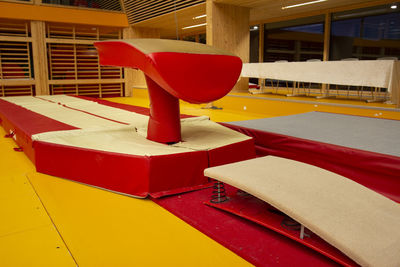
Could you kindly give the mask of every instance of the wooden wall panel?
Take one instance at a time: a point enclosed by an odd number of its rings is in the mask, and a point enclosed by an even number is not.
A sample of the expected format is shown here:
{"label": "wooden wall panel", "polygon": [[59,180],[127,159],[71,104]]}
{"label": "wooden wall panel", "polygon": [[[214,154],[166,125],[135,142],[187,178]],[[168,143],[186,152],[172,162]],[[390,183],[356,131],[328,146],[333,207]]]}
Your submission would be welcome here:
{"label": "wooden wall panel", "polygon": [[32,67],[32,60],[31,49],[32,43],[30,23],[26,21],[8,20],[0,20],[0,96],[7,96],[30,95],[35,94],[35,82],[33,78]]}
{"label": "wooden wall panel", "polygon": [[35,80],[36,90],[36,95],[49,95],[48,78],[47,57],[46,53],[45,30],[45,23],[40,21],[31,21],[32,41],[32,46],[33,60]]}
{"label": "wooden wall panel", "polygon": [[[229,51],[240,57],[244,63],[249,62],[250,37],[249,24],[249,20],[250,8],[242,7],[216,3],[211,0],[207,0],[206,4],[207,18],[207,24],[206,28],[207,34],[207,44]],[[248,91],[248,78],[241,78],[232,91]]]}
{"label": "wooden wall panel", "polygon": [[324,31],[324,44],[323,59],[324,61],[328,61],[329,59],[330,41],[331,27],[331,15],[332,14],[329,13],[325,14]]}
{"label": "wooden wall panel", "polygon": [[79,24],[114,27],[127,27],[129,26],[126,14],[122,12],[93,10],[82,9],[66,7],[59,7],[47,5],[35,5],[23,3],[15,3],[0,1],[0,18],[22,20],[29,20],[50,22],[59,23]]}
{"label": "wooden wall panel", "polygon": [[32,78],[31,68],[30,51],[30,42],[0,42],[0,78],[13,80],[28,79]]}
{"label": "wooden wall panel", "polygon": [[108,39],[118,39],[122,38],[122,31],[118,28],[107,27],[63,24],[52,24],[48,23],[46,29],[45,40],[47,47],[50,94],[74,94],[100,97],[119,96],[123,96],[125,86],[122,68],[106,66],[100,66],[97,51],[93,45],[94,41]]}

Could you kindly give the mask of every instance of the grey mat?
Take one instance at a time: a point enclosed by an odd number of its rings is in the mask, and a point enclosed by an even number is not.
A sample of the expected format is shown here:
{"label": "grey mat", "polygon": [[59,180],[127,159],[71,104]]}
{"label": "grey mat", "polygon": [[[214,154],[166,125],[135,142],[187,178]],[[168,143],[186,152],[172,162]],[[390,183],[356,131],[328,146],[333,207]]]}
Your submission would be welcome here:
{"label": "grey mat", "polygon": [[262,119],[232,122],[228,124],[270,132],[337,145],[391,155],[400,157],[400,121],[338,114],[318,112],[311,112],[301,114]]}

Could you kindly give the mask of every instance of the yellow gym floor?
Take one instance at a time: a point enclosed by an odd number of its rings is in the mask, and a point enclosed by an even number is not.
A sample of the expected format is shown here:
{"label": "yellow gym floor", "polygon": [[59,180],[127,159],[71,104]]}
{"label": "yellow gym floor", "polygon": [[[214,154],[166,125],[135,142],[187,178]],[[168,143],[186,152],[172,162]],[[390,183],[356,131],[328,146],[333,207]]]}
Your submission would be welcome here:
{"label": "yellow gym floor", "polygon": [[[0,266],[146,266],[246,266],[250,264],[232,252],[225,248],[157,205],[147,199],[137,199],[113,193],[66,180],[37,173],[33,165],[23,153],[13,151],[14,143],[12,139],[0,137],[0,148]],[[193,115],[206,115],[217,121],[235,121],[295,114],[311,111],[322,111],[392,119],[400,120],[400,111],[389,105],[381,104],[368,104],[356,101],[352,102],[341,100],[327,100],[319,101],[309,98],[289,98],[266,95],[252,95],[245,93],[230,94],[213,104],[223,110],[203,109],[205,105],[181,104],[181,113]],[[135,89],[132,97],[107,99],[116,102],[148,107],[149,102],[146,89]],[[6,132],[0,127],[0,136],[4,136]]]}

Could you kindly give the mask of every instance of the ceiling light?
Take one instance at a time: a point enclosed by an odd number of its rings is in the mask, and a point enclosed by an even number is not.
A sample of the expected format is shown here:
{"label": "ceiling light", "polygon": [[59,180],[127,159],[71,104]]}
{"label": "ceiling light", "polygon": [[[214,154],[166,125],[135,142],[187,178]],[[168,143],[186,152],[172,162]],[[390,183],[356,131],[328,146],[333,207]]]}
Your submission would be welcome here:
{"label": "ceiling light", "polygon": [[208,16],[205,14],[204,15],[200,15],[198,16],[192,18],[194,19],[198,19]]}
{"label": "ceiling light", "polygon": [[285,9],[297,7],[307,5],[313,4],[321,2],[324,2],[328,0],[317,0],[315,1],[305,2],[303,3],[292,5],[282,7],[282,9]]}
{"label": "ceiling light", "polygon": [[183,27],[182,30],[192,28],[203,26],[207,25],[207,23],[203,23],[201,24],[193,25],[191,26]]}
{"label": "ceiling light", "polygon": [[256,25],[251,27],[250,26],[250,31],[254,31],[258,30],[259,27]]}
{"label": "ceiling light", "polygon": [[397,4],[392,4],[391,7],[391,9],[397,9],[398,5],[397,7]]}

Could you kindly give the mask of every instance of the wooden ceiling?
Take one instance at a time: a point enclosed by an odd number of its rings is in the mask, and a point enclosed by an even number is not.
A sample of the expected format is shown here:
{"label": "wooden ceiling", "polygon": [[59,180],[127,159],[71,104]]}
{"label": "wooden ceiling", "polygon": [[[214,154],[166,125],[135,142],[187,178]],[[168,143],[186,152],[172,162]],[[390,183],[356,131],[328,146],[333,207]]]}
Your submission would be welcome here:
{"label": "wooden ceiling", "polygon": [[170,13],[193,6],[200,3],[204,3],[206,0],[171,0],[165,1],[155,0],[151,1],[147,0],[123,0],[124,7],[130,24],[136,23],[166,14]]}
{"label": "wooden ceiling", "polygon": [[[298,17],[311,16],[330,12],[334,12],[383,4],[390,4],[394,0],[330,0],[310,5],[287,9],[282,9],[283,6],[292,5],[306,2],[312,0],[213,0],[217,3],[241,6],[250,8],[250,26],[261,23],[292,19]],[[132,24],[134,26],[149,28],[160,28],[162,38],[175,38],[177,30],[179,36],[189,35],[201,32],[205,32],[205,26],[188,29],[181,29],[188,26],[205,23],[206,18],[197,19],[193,19],[194,17],[206,14],[206,3],[202,3],[186,8],[136,23]]]}
{"label": "wooden ceiling", "polygon": [[246,7],[250,8],[250,24],[256,24],[267,21],[278,21],[284,18],[290,19],[297,16],[304,15],[310,16],[314,15],[323,14],[327,12],[335,12],[349,9],[366,7],[368,6],[388,3],[392,3],[393,0],[388,1],[386,0],[379,1],[375,0],[326,0],[328,1],[287,9],[282,9],[282,7],[311,1],[313,0],[215,0],[213,1],[224,4],[228,4]]}
{"label": "wooden ceiling", "polygon": [[178,30],[178,36],[191,35],[200,32],[205,32],[205,26],[196,28],[182,29],[182,28],[193,25],[205,23],[206,19],[205,17],[198,19],[193,19],[194,17],[206,14],[206,7],[205,3],[202,3],[170,13],[161,15],[147,20],[132,24],[134,26],[148,28],[157,28],[161,30],[161,38],[176,38],[176,33]]}

